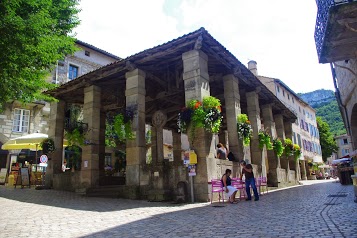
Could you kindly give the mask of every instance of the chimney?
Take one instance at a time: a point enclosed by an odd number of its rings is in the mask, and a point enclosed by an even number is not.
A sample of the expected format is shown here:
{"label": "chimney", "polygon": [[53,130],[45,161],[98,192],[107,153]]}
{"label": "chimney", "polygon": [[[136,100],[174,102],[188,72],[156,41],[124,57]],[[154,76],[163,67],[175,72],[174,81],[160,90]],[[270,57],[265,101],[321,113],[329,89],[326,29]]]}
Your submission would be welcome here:
{"label": "chimney", "polygon": [[248,63],[248,69],[256,76],[258,76],[257,66],[257,62],[253,60],[250,60]]}

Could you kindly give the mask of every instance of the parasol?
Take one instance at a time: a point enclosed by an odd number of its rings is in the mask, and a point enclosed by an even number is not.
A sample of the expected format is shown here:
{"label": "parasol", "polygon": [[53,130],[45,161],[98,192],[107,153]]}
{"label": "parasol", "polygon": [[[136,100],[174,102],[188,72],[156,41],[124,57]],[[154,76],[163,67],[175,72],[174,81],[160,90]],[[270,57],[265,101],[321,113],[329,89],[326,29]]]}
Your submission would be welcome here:
{"label": "parasol", "polygon": [[[33,133],[27,135],[8,140],[5,144],[2,145],[1,149],[4,150],[10,150],[27,149],[36,150],[36,159],[37,157],[37,151],[42,149],[41,145],[40,145],[43,140],[48,138],[48,134],[38,133]],[[64,146],[67,146],[67,142],[68,141],[64,140]]]}

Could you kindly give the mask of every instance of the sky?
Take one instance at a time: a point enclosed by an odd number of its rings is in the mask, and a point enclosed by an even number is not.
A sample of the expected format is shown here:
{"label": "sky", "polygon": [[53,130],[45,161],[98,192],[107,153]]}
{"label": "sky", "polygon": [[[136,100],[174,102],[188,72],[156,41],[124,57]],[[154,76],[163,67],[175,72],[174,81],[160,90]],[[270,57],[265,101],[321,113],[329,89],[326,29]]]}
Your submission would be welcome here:
{"label": "sky", "polygon": [[319,64],[315,46],[314,33],[317,9],[315,1],[309,0],[188,0],[81,0],[79,17],[82,23],[74,30],[76,38],[120,57],[125,58],[131,55],[164,43],[203,27],[245,65],[251,60],[256,60],[259,75],[280,79],[297,93],[303,93],[321,89],[327,89],[334,90],[332,78],[329,64]]}

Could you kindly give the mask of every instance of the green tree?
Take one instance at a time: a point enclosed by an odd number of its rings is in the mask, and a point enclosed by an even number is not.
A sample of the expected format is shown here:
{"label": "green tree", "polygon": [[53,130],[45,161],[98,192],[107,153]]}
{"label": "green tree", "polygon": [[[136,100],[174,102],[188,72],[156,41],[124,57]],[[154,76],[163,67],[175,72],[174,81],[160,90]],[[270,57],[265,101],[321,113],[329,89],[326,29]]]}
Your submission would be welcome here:
{"label": "green tree", "polygon": [[338,147],[337,146],[329,127],[329,126],[326,121],[324,121],[321,117],[317,117],[316,119],[320,137],[320,142],[322,153],[322,158],[324,159],[322,160],[326,162],[328,157],[332,155],[333,152],[337,152]]}
{"label": "green tree", "polygon": [[339,135],[346,134],[346,129],[345,129],[341,114],[336,100],[333,100],[326,104],[320,105],[314,107],[316,110],[316,115],[320,117],[327,122],[330,128],[333,135]]}
{"label": "green tree", "polygon": [[71,35],[72,29],[79,24],[79,20],[77,16],[79,9],[77,9],[78,4],[78,0],[1,0],[0,3],[0,97],[0,107],[10,100],[18,100],[26,103],[36,100],[47,100],[52,98],[41,93],[45,90],[53,88],[55,86],[45,80],[55,65],[57,60],[63,59],[65,55],[73,53],[76,49],[74,43],[75,39]]}

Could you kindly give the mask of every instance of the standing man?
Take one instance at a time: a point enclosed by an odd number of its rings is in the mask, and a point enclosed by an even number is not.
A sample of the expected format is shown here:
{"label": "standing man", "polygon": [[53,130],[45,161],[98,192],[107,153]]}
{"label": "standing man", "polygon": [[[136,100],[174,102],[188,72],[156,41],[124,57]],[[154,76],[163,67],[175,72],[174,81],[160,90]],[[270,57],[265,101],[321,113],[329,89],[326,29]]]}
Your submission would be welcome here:
{"label": "standing man", "polygon": [[259,197],[255,183],[254,173],[253,172],[253,168],[251,164],[246,164],[245,160],[241,162],[242,169],[241,178],[240,176],[241,180],[244,173],[245,177],[245,185],[247,197],[246,201],[250,201],[251,199],[250,185],[253,190],[255,199],[253,200],[258,201],[259,199]]}

